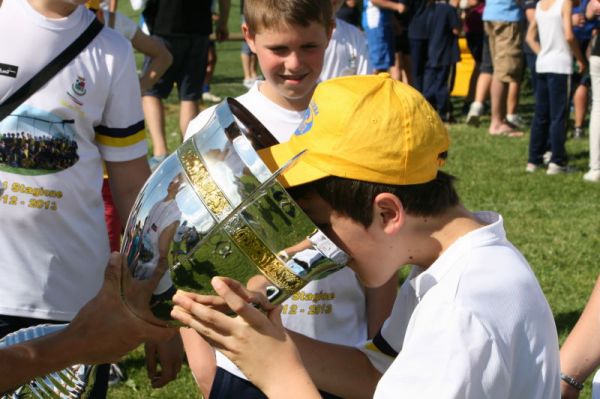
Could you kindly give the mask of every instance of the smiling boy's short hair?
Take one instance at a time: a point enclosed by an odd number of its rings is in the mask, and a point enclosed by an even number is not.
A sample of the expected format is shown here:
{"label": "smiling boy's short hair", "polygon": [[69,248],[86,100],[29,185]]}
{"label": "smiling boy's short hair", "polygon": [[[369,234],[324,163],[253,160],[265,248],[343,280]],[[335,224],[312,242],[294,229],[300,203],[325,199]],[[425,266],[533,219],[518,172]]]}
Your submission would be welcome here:
{"label": "smiling boy's short hair", "polygon": [[333,13],[330,1],[320,0],[245,0],[243,12],[245,21],[251,34],[259,33],[262,30],[279,28],[289,25],[296,25],[306,27],[313,22],[321,24],[326,30],[330,29],[333,23]]}

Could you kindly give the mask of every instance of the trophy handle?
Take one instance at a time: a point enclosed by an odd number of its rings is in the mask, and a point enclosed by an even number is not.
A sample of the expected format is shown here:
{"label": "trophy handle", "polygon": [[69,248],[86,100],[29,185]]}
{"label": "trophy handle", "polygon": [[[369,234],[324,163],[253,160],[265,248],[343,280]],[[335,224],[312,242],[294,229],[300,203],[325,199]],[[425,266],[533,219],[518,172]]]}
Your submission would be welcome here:
{"label": "trophy handle", "polygon": [[263,124],[249,111],[239,102],[233,98],[228,97],[226,100],[234,116],[239,119],[242,124],[246,127],[247,131],[242,133],[235,124],[225,129],[225,133],[230,141],[242,134],[243,134],[249,139],[256,151],[261,149],[270,147],[279,143]]}

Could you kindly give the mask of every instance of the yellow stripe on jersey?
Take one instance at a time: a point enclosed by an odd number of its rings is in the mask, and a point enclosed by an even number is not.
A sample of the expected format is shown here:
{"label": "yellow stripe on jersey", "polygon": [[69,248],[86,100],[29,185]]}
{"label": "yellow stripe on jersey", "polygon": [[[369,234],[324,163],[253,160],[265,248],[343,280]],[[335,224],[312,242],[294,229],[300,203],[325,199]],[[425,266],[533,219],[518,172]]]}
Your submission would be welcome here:
{"label": "yellow stripe on jersey", "polygon": [[145,129],[143,129],[134,134],[124,137],[113,137],[106,135],[101,134],[97,132],[95,138],[98,143],[106,146],[115,147],[125,147],[133,145],[138,143],[146,139],[146,134]]}
{"label": "yellow stripe on jersey", "polygon": [[145,139],[145,127],[144,120],[141,120],[127,127],[119,128],[109,127],[101,125],[95,127],[96,137],[96,141],[100,144],[112,147],[125,147],[133,145]]}

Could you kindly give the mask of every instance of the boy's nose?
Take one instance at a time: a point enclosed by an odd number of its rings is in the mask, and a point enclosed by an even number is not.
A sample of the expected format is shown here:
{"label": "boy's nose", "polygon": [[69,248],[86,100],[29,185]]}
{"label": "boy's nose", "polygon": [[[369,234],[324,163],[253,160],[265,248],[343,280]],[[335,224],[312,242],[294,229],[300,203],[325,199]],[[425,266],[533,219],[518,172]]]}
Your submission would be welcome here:
{"label": "boy's nose", "polygon": [[297,52],[293,51],[291,52],[290,52],[287,58],[285,63],[286,69],[293,71],[298,69],[301,67],[302,63],[300,55]]}

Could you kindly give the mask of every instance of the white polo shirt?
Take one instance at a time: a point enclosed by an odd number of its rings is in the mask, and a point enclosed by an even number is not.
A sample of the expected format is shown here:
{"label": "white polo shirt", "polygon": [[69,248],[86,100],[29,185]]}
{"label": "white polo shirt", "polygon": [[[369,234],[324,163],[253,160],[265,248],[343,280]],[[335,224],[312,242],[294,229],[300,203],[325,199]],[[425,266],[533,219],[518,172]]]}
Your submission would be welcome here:
{"label": "white polo shirt", "polygon": [[540,399],[559,398],[559,344],[552,313],[533,272],[521,254],[506,239],[501,216],[490,212],[483,212],[476,215],[482,221],[489,224],[460,238],[427,269],[415,268],[402,286],[391,315],[375,338],[362,348],[377,369],[384,373],[376,389],[375,398],[449,398]]}

